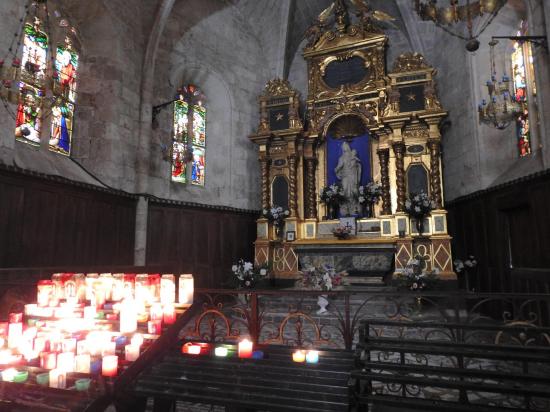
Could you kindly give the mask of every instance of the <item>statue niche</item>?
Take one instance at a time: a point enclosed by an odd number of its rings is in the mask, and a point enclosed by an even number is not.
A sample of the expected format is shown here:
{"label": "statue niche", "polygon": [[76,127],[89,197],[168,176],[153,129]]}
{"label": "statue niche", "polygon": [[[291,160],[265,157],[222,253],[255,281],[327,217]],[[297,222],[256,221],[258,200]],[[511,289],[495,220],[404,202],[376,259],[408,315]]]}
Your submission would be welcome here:
{"label": "statue niche", "polygon": [[326,135],[327,154],[326,177],[328,186],[336,183],[342,186],[346,200],[340,206],[340,216],[356,216],[360,214],[359,193],[359,186],[368,183],[371,179],[371,169],[369,133],[361,118],[355,115],[344,115],[335,119],[328,128]]}

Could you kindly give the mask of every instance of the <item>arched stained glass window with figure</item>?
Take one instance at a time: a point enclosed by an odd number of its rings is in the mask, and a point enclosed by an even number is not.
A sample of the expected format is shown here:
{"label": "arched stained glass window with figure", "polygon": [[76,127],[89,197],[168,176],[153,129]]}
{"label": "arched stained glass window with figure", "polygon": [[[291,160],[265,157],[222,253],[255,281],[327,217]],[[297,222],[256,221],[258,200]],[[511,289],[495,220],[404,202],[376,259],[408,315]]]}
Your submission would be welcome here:
{"label": "arched stained glass window with figure", "polygon": [[188,85],[179,90],[179,97],[174,103],[173,132],[171,178],[173,182],[184,183],[190,183],[193,185],[204,186],[205,182],[206,144],[206,114],[207,110],[204,104],[204,96],[200,90],[194,85]]}

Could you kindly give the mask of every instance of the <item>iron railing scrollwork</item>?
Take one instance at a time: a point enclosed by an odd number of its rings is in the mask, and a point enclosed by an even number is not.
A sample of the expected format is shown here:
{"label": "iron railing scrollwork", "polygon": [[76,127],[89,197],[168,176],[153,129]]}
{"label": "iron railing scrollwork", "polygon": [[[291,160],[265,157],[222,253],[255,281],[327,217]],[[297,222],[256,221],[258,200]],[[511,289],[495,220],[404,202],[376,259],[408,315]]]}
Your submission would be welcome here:
{"label": "iron railing scrollwork", "polygon": [[[421,333],[414,328],[415,322],[429,322],[434,327],[422,329],[423,339],[463,343],[468,342],[515,345],[550,346],[550,295],[538,294],[493,294],[450,292],[371,292],[364,294],[348,291],[266,290],[197,289],[194,296],[202,305],[202,312],[195,318],[194,323],[183,331],[186,338],[208,341],[235,341],[245,336],[259,344],[279,344],[291,346],[304,346],[333,347],[351,350],[358,341],[361,322],[373,320],[390,322],[386,325],[381,324],[378,333],[382,336],[389,334],[396,338]],[[328,314],[318,316],[316,301],[320,295],[328,295],[330,301]],[[479,325],[487,325],[480,331]]]}

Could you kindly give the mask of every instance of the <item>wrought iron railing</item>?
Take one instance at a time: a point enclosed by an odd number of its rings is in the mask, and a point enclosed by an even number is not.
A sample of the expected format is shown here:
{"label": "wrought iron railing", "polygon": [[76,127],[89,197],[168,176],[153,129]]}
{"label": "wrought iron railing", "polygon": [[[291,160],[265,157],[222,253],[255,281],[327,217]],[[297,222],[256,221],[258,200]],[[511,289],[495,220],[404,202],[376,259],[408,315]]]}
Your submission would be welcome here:
{"label": "wrought iron railing", "polygon": [[[245,336],[259,344],[275,344],[293,346],[335,347],[350,350],[358,340],[361,322],[371,320],[392,322],[386,326],[399,327],[391,333],[403,336],[412,333],[418,333],[413,324],[420,322],[433,324],[424,339],[443,339],[452,342],[485,341],[493,343],[545,346],[550,346],[550,294],[496,294],[449,292],[402,292],[372,291],[366,292],[291,290],[254,290],[198,289],[195,293],[195,300],[201,304],[200,314],[181,331],[180,336],[189,339],[199,339],[205,341],[235,341]],[[317,298],[325,295],[329,300],[328,313],[318,314]],[[483,332],[478,331],[483,325]]]}

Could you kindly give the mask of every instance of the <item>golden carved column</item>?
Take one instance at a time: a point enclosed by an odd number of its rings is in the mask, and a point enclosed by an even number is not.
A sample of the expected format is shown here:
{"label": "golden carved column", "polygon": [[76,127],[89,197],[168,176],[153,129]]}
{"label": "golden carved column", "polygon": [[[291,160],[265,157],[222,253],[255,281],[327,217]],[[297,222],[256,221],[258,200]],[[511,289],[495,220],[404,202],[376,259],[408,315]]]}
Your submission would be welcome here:
{"label": "golden carved column", "polygon": [[261,199],[262,209],[270,209],[271,206],[270,203],[269,176],[269,159],[264,158],[260,158],[261,172],[261,183],[262,197]]}
{"label": "golden carved column", "polygon": [[440,158],[441,154],[440,145],[440,141],[436,139],[429,139],[428,142],[428,146],[430,150],[430,180],[432,199],[436,204],[435,209],[442,209],[442,192],[441,188],[440,167]]}
{"label": "golden carved column", "polygon": [[316,195],[316,180],[315,176],[316,172],[317,159],[313,158],[306,158],[305,161],[306,174],[305,195],[305,218],[309,218],[313,219],[317,218]]}
{"label": "golden carved column", "polygon": [[296,156],[297,155],[293,154],[288,157],[289,173],[289,207],[291,216],[298,217],[297,191],[297,179],[296,160]]}
{"label": "golden carved column", "polygon": [[383,215],[387,215],[391,214],[391,196],[390,191],[389,168],[389,149],[379,149],[377,152],[379,157],[380,165],[381,178],[382,194],[382,205],[381,212]]}
{"label": "golden carved column", "polygon": [[403,212],[404,210],[406,198],[405,177],[404,166],[405,146],[402,142],[398,142],[393,145],[393,149],[395,154],[396,170],[396,176],[397,198],[397,212]]}

